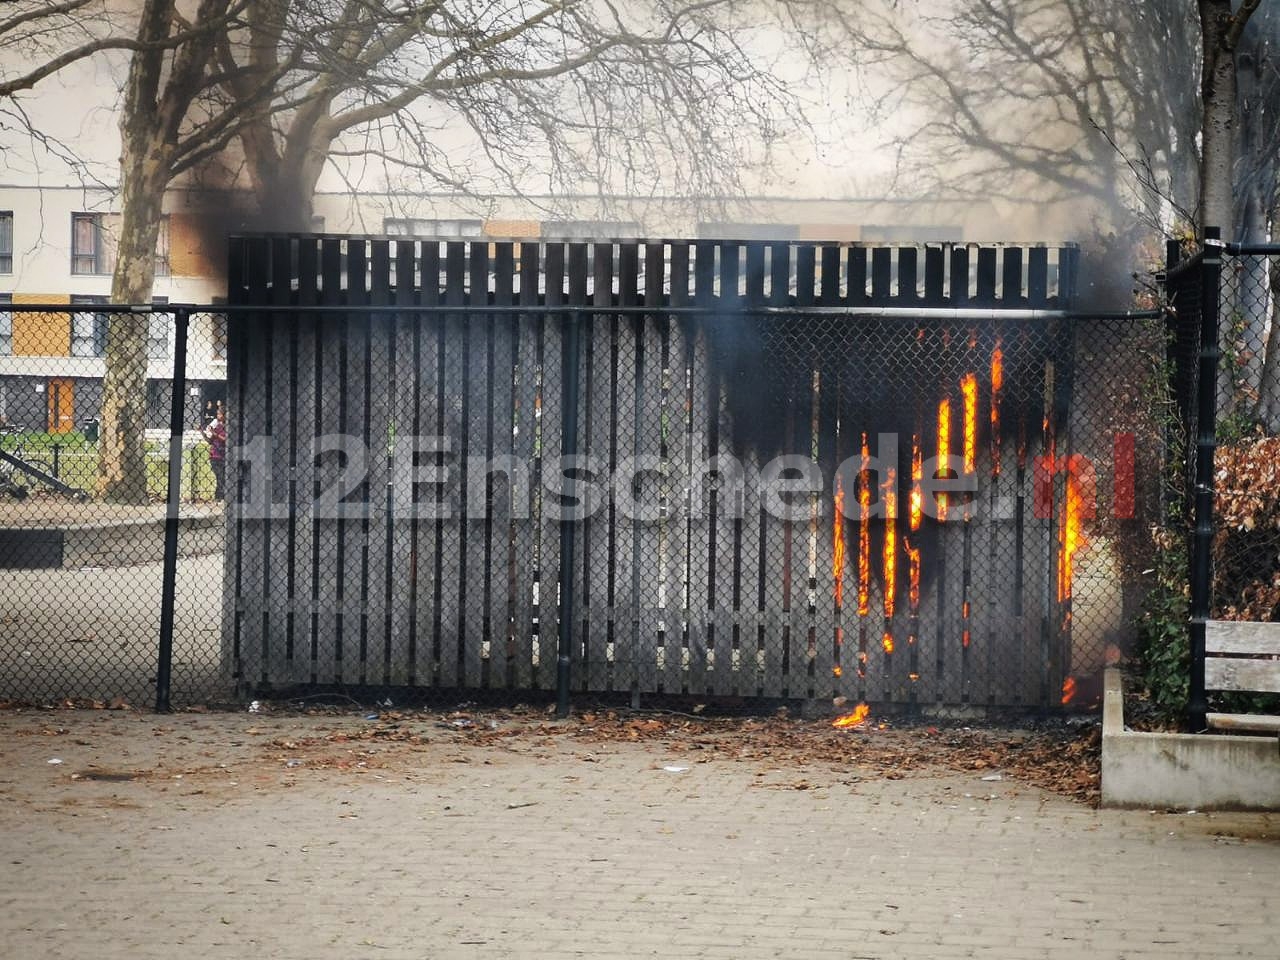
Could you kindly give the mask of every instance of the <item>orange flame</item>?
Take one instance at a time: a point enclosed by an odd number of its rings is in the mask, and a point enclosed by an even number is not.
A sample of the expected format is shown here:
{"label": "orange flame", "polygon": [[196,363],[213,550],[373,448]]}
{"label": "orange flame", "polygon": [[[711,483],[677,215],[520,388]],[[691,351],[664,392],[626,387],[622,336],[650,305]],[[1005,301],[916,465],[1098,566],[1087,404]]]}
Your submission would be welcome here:
{"label": "orange flame", "polygon": [[960,384],[963,397],[963,461],[966,474],[972,474],[976,469],[978,392],[977,379],[974,374],[968,373],[962,379]]}
{"label": "orange flame", "polygon": [[858,496],[860,525],[859,534],[858,575],[858,614],[863,617],[869,613],[870,587],[870,528],[871,488],[869,479],[870,473],[870,452],[866,432],[862,433],[861,459],[861,469]]}
{"label": "orange flame", "polygon": [[1063,681],[1061,702],[1063,706],[1070,703],[1076,695],[1077,689],[1076,681],[1074,677],[1069,676]]}
{"label": "orange flame", "polygon": [[834,554],[833,561],[834,599],[837,609],[843,606],[843,593],[844,571],[846,559],[844,528],[844,511],[845,495],[841,476],[838,471],[835,477],[834,500],[835,514],[833,522],[833,536]]}
{"label": "orange flame", "polygon": [[842,676],[843,672],[842,667],[838,665],[833,667],[833,676],[838,678]]}
{"label": "orange flame", "polygon": [[920,598],[920,574],[921,554],[919,548],[912,548],[910,541],[904,541],[909,564],[909,604],[913,613],[918,610]]}
{"label": "orange flame", "polygon": [[1003,386],[1004,362],[1001,342],[998,338],[992,356],[990,372],[992,393],[990,413],[992,468],[993,476],[999,476],[1001,471],[1000,448],[1000,402]]}
{"label": "orange flame", "polygon": [[893,618],[896,606],[896,542],[897,484],[896,467],[886,467],[882,494],[885,508],[885,518],[882,558],[884,570],[884,614],[886,618]]}
{"label": "orange flame", "polygon": [[913,444],[911,473],[912,483],[909,496],[910,530],[915,531],[920,529],[923,513],[923,496],[922,489],[923,471],[920,438],[918,434],[913,434],[912,444]]}
{"label": "orange flame", "polygon": [[[939,465],[939,475],[946,475],[950,453],[951,417],[951,405],[949,399],[945,399],[940,402],[938,409],[937,436],[937,454]],[[939,520],[945,521],[947,517],[947,493],[939,493],[936,495]]]}
{"label": "orange flame", "polygon": [[882,648],[886,654],[892,654],[895,648],[894,641],[891,633],[887,631],[882,636]]}
{"label": "orange flame", "polygon": [[870,709],[868,705],[864,703],[859,703],[851,713],[837,718],[833,721],[832,726],[838,728],[848,728],[857,727],[863,724],[867,719],[869,715]]}
{"label": "orange flame", "polygon": [[1058,585],[1057,596],[1060,603],[1064,602],[1072,596],[1074,569],[1074,558],[1081,545],[1081,523],[1084,505],[1080,478],[1073,464],[1066,472],[1066,500],[1063,513],[1063,523],[1060,535],[1060,560],[1058,572]]}

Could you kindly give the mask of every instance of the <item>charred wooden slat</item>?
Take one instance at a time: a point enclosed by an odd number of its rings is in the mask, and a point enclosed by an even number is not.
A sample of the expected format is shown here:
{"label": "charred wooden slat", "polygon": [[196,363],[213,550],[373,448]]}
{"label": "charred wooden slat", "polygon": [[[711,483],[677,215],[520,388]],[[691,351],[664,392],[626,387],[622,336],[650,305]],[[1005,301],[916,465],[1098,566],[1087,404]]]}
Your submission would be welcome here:
{"label": "charred wooden slat", "polygon": [[[445,462],[453,479],[442,507],[443,518],[439,520],[439,684],[447,689],[464,686],[468,678],[466,659],[472,639],[467,633],[466,605],[468,593],[465,579],[466,539],[466,522],[462,517],[465,493],[462,471],[467,453],[466,376],[469,366],[468,320],[463,312],[449,312],[444,315],[440,365],[442,375],[440,435],[451,447]],[[459,241],[444,244],[444,305],[461,307],[466,301],[466,245]],[[478,680],[478,658],[469,665],[474,668],[473,678]]]}
{"label": "charred wooden slat", "polygon": [[917,304],[919,300],[918,289],[918,252],[916,247],[902,247],[897,250],[898,264],[898,277],[897,300],[902,306],[912,306]]}
{"label": "charred wooden slat", "polygon": [[[523,499],[513,502],[512,581],[512,684],[517,690],[533,687],[536,667],[535,641],[539,610],[535,603],[543,570],[538,553],[541,529],[542,489],[539,446],[541,391],[544,373],[540,348],[543,325],[542,315],[532,311],[520,314],[516,321],[516,344],[513,445],[516,462],[529,465],[530,472],[528,488]],[[519,304],[533,307],[539,304],[540,257],[538,243],[522,242],[519,246]]]}
{"label": "charred wooden slat", "polygon": [[945,269],[946,265],[944,248],[937,245],[931,245],[925,248],[924,271],[924,306],[945,306]]}
{"label": "charred wooden slat", "polygon": [[475,241],[467,247],[467,270],[469,277],[466,302],[472,309],[464,317],[466,358],[462,423],[464,432],[461,479],[464,516],[462,524],[463,588],[460,613],[463,672],[459,685],[476,689],[488,684],[493,663],[493,634],[488,607],[493,572],[487,565],[488,537],[491,522],[484,465],[489,447],[489,425],[493,383],[488,377],[493,335],[493,317],[474,310],[489,305],[489,272],[488,243]]}
{"label": "charred wooden slat", "polygon": [[[368,471],[366,483],[366,558],[365,683],[384,684],[392,683],[391,646],[391,596],[393,576],[389,555],[392,539],[389,503],[392,459],[392,441],[395,435],[392,408],[395,384],[397,344],[392,313],[379,311],[366,317],[369,342],[366,422],[367,426]],[[369,242],[369,281],[368,302],[374,306],[389,306],[391,302],[391,265],[389,241],[376,239]]]}
{"label": "charred wooden slat", "polygon": [[[294,368],[294,338],[290,314],[283,311],[262,317],[266,350],[262,362],[269,372],[263,397],[267,462],[257,467],[266,471],[265,493],[271,517],[262,524],[266,675],[269,682],[277,684],[310,682],[310,643],[298,643],[292,564],[297,506],[293,462],[294,432],[298,424]],[[271,238],[269,303],[286,309],[292,302],[292,262],[296,244],[287,237]]]}
{"label": "charred wooden slat", "polygon": [[291,317],[294,345],[292,414],[294,418],[291,455],[294,514],[291,550],[294,654],[302,682],[317,682],[316,661],[316,592],[319,586],[314,562],[315,504],[315,466],[314,449],[317,433],[318,387],[321,354],[318,344],[319,321],[316,315],[306,313],[304,309],[316,305],[318,298],[319,248],[315,239],[303,237],[297,241],[297,304],[300,310]]}
{"label": "charred wooden slat", "polygon": [[[560,582],[560,523],[550,509],[551,481],[558,485],[559,475],[556,471],[563,448],[562,424],[564,371],[563,314],[548,313],[542,319],[540,349],[540,383],[541,415],[538,419],[539,468],[546,479],[540,500],[538,561],[539,571],[537,612],[538,618],[535,676],[539,689],[551,689],[555,684],[558,629],[561,614],[558,602],[566,586]],[[549,243],[545,248],[545,305],[554,307],[565,303],[566,245]]]}
{"label": "charred wooden slat", "polygon": [[[510,476],[506,468],[519,469],[513,464],[518,343],[515,318],[509,314],[493,314],[488,323],[490,331],[485,374],[488,386],[485,458],[495,467],[485,480],[486,520],[487,630],[490,658],[489,686],[496,688],[508,688],[514,685],[516,653],[512,630],[514,567],[512,561],[514,495],[519,478]],[[515,299],[515,274],[514,249],[510,242],[493,245],[492,274],[492,300],[495,306],[511,306]]]}
{"label": "charred wooden slat", "polygon": [[[315,460],[316,508],[313,549],[316,588],[315,601],[316,675],[319,683],[341,682],[339,658],[345,622],[341,607],[348,589],[342,536],[341,489],[344,480],[340,453],[333,448],[331,438],[345,433],[346,360],[345,323],[341,313],[327,312],[319,315],[317,326],[318,356],[316,394],[316,435],[325,439],[325,447]],[[321,242],[320,303],[326,307],[341,306],[344,299],[341,276],[341,240],[327,237]]]}
{"label": "charred wooden slat", "polygon": [[[367,659],[369,639],[369,525],[370,486],[367,459],[364,474],[352,476],[351,492],[344,498],[343,508],[352,515],[344,524],[342,531],[342,550],[347,563],[347,592],[344,596],[340,680],[349,686],[367,683]],[[369,458],[371,451],[369,399],[371,347],[369,317],[353,311],[345,317],[346,363],[344,373],[345,404],[343,412],[342,433]],[[366,306],[368,301],[367,245],[362,238],[347,238],[346,298],[348,306]]]}
{"label": "charred wooden slat", "polygon": [[880,303],[890,302],[892,298],[892,279],[893,251],[885,247],[876,247],[871,250],[871,295],[873,302]]}
{"label": "charred wooden slat", "polygon": [[416,244],[410,240],[398,240],[394,248],[395,282],[392,298],[397,311],[392,315],[390,334],[394,355],[390,362],[390,421],[392,440],[387,576],[390,593],[388,597],[387,682],[396,686],[420,683],[416,659],[416,635],[418,630],[419,600],[416,548],[419,530],[411,484],[415,455],[413,444],[423,431],[419,417],[420,389],[434,390],[434,369],[424,385],[420,380],[420,325],[412,313],[406,312],[415,302]]}

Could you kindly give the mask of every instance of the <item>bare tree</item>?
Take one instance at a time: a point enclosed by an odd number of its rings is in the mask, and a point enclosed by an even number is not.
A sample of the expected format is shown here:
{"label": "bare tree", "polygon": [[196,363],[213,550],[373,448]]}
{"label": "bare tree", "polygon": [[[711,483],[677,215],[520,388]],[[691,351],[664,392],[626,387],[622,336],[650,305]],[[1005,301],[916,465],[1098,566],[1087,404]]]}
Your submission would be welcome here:
{"label": "bare tree", "polygon": [[892,81],[888,113],[900,119],[892,141],[899,154],[899,179],[914,192],[979,197],[1012,195],[1089,205],[1096,212],[1140,218],[1152,224],[1167,220],[1169,209],[1191,215],[1185,189],[1194,185],[1194,143],[1197,130],[1194,90],[1177,84],[1178,75],[1195,70],[1194,25],[1177,3],[1117,4],[1096,0],[976,0],[936,4],[894,4],[849,25],[861,49],[876,53],[876,70]]}
{"label": "bare tree", "polygon": [[[326,165],[352,156],[385,164],[387,177],[479,194],[487,187],[524,192],[537,169],[552,191],[647,193],[656,187],[686,195],[733,190],[751,161],[767,163],[771,145],[786,126],[799,124],[799,101],[746,39],[762,5],[732,0],[658,0],[637,12],[609,3],[526,2],[499,6],[480,0],[253,0],[244,33],[228,33],[218,46],[219,105],[239,104],[246,119],[240,131],[248,177],[286,227],[307,227],[318,180]],[[477,167],[490,171],[490,183],[478,182]]]}
{"label": "bare tree", "polygon": [[[506,183],[520,190],[532,169],[544,170],[555,186],[600,189],[733,190],[746,164],[768,162],[771,144],[799,115],[799,103],[771,68],[778,51],[753,51],[747,41],[760,4],[730,0],[658,0],[635,13],[609,1],[523,0],[504,5],[466,0],[145,0],[131,31],[92,29],[76,18],[99,0],[66,0],[41,12],[35,3],[24,10],[28,44],[49,42],[48,64],[0,80],[0,97],[9,101],[65,65],[115,49],[131,56],[120,103],[121,165],[119,248],[111,295],[116,302],[141,303],[150,300],[162,198],[175,178],[215,163],[243,169],[274,227],[307,228],[317,183],[325,165],[352,153],[412,172],[426,181],[477,192],[475,164],[448,145],[458,137]],[[136,502],[146,498],[143,434],[145,408],[146,328],[143,316],[116,316],[107,340],[98,491],[103,498]],[[794,13],[809,6],[808,0],[793,0]]]}

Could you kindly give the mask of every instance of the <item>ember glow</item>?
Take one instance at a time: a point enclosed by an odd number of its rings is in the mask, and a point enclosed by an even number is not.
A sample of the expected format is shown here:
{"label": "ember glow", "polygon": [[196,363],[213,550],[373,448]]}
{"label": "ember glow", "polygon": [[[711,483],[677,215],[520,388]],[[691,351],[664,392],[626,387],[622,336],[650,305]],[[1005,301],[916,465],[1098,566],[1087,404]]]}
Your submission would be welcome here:
{"label": "ember glow", "polygon": [[851,713],[837,718],[833,721],[832,726],[838,728],[849,728],[861,726],[867,719],[869,715],[870,709],[868,705],[864,703],[859,703]]}
{"label": "ember glow", "polygon": [[923,512],[923,502],[922,483],[923,477],[922,454],[919,434],[913,434],[912,443],[912,462],[911,473],[912,483],[909,496],[910,530],[914,532],[919,530],[922,522]]}
{"label": "ember glow", "polygon": [[[940,402],[938,409],[937,434],[937,455],[939,466],[939,476],[946,476],[951,446],[951,404],[949,399],[945,399]],[[947,517],[947,494],[940,492],[936,496],[939,521],[945,521]]]}
{"label": "ember glow", "polygon": [[858,494],[859,508],[858,595],[858,616],[866,616],[870,609],[870,587],[871,565],[870,531],[871,489],[870,478],[870,453],[867,435],[864,431],[862,435],[861,458],[861,469]]}
{"label": "ember glow", "polygon": [[920,564],[921,558],[920,549],[912,547],[909,540],[903,540],[908,560],[909,574],[909,586],[908,601],[913,615],[918,611],[920,596]]}
{"label": "ember glow", "polygon": [[1062,603],[1070,599],[1072,595],[1074,568],[1074,558],[1081,545],[1081,525],[1084,503],[1083,493],[1081,489],[1081,479],[1074,465],[1066,471],[1066,500],[1063,511],[1063,519],[1060,535],[1060,557],[1058,571],[1058,601]]}
{"label": "ember glow", "polygon": [[886,627],[882,639],[882,645],[885,653],[893,653],[894,645],[890,626],[896,610],[896,582],[897,548],[896,520],[897,506],[897,470],[893,467],[886,467],[882,494],[885,511],[885,521],[882,557],[884,590],[883,597],[883,604]]}
{"label": "ember glow", "polygon": [[960,384],[963,398],[963,459],[965,474],[972,474],[976,471],[977,444],[978,387],[976,375],[969,373],[963,377]]}
{"label": "ember glow", "polygon": [[1070,703],[1076,695],[1077,689],[1076,681],[1074,677],[1068,676],[1063,682],[1061,702],[1064,706]]}
{"label": "ember glow", "polygon": [[834,599],[837,609],[843,606],[843,586],[846,557],[844,527],[845,516],[844,512],[845,494],[841,475],[837,472],[835,477],[834,494],[833,545],[834,550],[833,559]]}
{"label": "ember glow", "polygon": [[990,417],[991,433],[992,476],[999,476],[1001,471],[1000,448],[1000,408],[1001,392],[1003,388],[1004,364],[1001,344],[998,339],[992,355],[990,371],[991,395]]}

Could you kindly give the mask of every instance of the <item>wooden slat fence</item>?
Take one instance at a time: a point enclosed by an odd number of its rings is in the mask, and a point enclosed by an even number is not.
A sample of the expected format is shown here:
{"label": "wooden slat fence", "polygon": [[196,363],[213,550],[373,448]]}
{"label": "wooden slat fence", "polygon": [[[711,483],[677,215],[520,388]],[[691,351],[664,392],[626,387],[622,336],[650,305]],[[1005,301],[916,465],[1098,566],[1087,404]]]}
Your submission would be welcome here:
{"label": "wooden slat fence", "polygon": [[[1054,319],[999,319],[1000,308],[1063,310],[1069,303],[1076,256],[1073,248],[928,246],[900,248],[726,241],[456,242],[401,238],[287,236],[236,238],[231,248],[230,426],[240,454],[230,474],[223,661],[238,684],[251,689],[317,685],[540,691],[554,687],[560,568],[557,488],[563,403],[578,404],[580,450],[599,479],[631,464],[640,470],[578,528],[572,688],[582,692],[788,698],[844,696],[882,702],[1021,704],[1053,702],[1069,667],[1069,598],[1057,594],[1065,478],[1054,472],[1052,508],[1035,513],[1035,457],[1069,452],[1062,428],[1072,345],[1069,327]],[[933,457],[943,442],[978,480],[973,502],[952,494],[953,524],[911,519],[913,456]],[[822,478],[822,493],[792,497],[790,517],[775,516],[759,483],[784,453]],[[562,396],[567,306],[581,309],[578,397]],[[802,312],[826,307],[908,309],[856,317]],[[843,462],[844,522],[834,514],[836,466]],[[996,313],[939,316],[937,308],[988,308]],[[888,498],[899,508],[892,524],[873,511]],[[887,461],[877,474],[860,469],[866,455]],[[912,551],[918,551],[920,578],[912,588]],[[970,420],[979,436],[964,447]]]}

